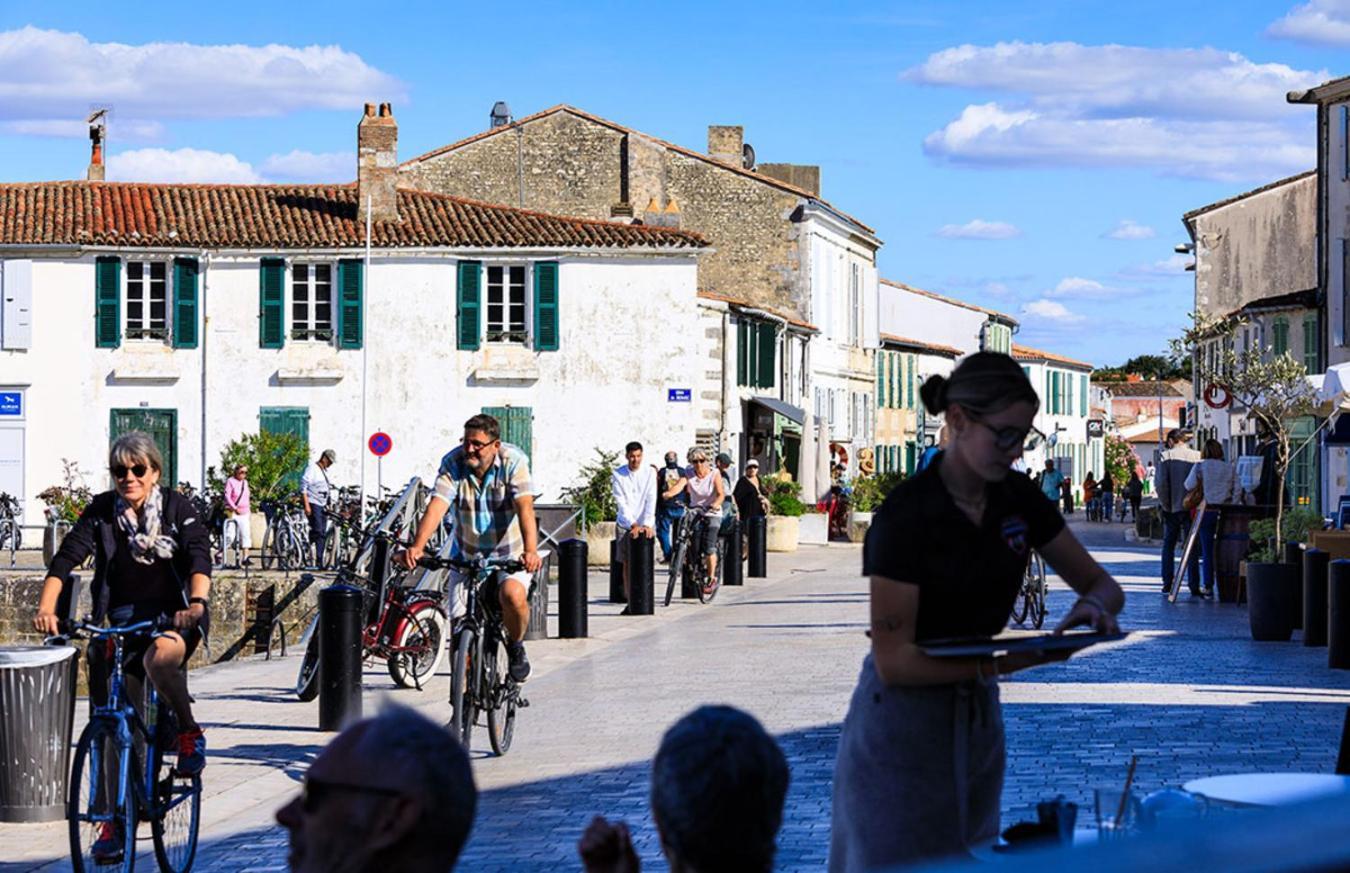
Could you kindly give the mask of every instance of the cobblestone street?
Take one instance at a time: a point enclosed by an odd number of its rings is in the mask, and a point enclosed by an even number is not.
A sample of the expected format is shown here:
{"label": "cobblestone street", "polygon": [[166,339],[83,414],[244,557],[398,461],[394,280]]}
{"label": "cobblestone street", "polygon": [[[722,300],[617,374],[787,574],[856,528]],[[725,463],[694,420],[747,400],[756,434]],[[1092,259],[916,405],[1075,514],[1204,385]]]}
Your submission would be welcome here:
{"label": "cobblestone street", "polygon": [[[792,765],[792,782],[780,847],[780,870],[822,870],[828,843],[831,771],[839,728],[865,647],[866,582],[858,576],[859,547],[839,545],[771,556],[770,579],[723,591],[711,607],[679,602],[652,618],[619,618],[617,607],[593,599],[590,640],[537,642],[529,648],[535,669],[510,755],[490,758],[484,733],[474,744],[475,772],[483,797],[462,870],[575,870],[575,840],[593,814],[625,819],[633,828],[646,869],[664,869],[647,807],[648,762],[665,728],[683,713],[704,702],[729,702],[750,710],[780,739]],[[1127,641],[1007,680],[1003,688],[1009,752],[1004,825],[1026,814],[1038,800],[1060,793],[1089,806],[1093,784],[1122,782],[1131,753],[1140,756],[1136,784],[1144,792],[1201,776],[1241,771],[1287,769],[1332,772],[1341,721],[1350,698],[1350,674],[1327,670],[1326,651],[1291,643],[1251,643],[1245,610],[1209,602],[1164,603],[1157,593],[1157,549],[1126,547],[1120,525],[1076,526],[1129,593],[1121,625],[1134,633]],[[295,790],[305,767],[330,736],[314,729],[315,706],[295,702],[289,691],[297,662],[293,656],[280,662],[237,662],[193,674],[193,686],[211,743],[198,871],[285,869],[285,836],[271,824],[271,812]],[[65,825],[0,826],[0,870],[64,870]],[[444,676],[426,692],[394,692],[382,666],[367,671],[368,712],[387,694],[441,719],[446,713]],[[1048,623],[1067,609],[1072,593],[1053,585]],[[143,829],[146,870],[152,866],[147,827]],[[602,591],[602,578],[592,576],[591,593]]]}

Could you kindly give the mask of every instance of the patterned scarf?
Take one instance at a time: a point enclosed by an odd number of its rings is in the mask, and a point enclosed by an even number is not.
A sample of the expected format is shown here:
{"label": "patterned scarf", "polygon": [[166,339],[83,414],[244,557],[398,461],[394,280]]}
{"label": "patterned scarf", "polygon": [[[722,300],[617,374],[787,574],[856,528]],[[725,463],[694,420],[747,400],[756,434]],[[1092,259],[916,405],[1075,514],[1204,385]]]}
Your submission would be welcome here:
{"label": "patterned scarf", "polygon": [[135,561],[147,565],[152,564],[159,558],[172,558],[177,544],[171,537],[160,535],[163,496],[160,487],[153,487],[143,505],[139,519],[136,510],[118,494],[115,504],[115,511],[118,528],[126,534]]}

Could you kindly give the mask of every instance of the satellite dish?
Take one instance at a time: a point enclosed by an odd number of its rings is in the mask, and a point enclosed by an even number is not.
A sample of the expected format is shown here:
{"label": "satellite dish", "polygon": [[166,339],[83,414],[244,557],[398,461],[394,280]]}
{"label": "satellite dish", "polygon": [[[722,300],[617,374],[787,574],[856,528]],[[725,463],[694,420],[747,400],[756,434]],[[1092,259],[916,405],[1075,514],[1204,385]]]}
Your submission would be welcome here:
{"label": "satellite dish", "polygon": [[755,152],[753,148],[749,143],[743,144],[742,156],[743,168],[747,170],[753,170],[755,166]]}

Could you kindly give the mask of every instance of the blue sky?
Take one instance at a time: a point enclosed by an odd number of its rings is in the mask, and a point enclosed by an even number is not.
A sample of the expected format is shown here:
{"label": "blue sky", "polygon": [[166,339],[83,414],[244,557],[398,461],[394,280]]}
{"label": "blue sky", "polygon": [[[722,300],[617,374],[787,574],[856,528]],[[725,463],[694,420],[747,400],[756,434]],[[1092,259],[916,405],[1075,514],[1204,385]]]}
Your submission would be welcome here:
{"label": "blue sky", "polygon": [[742,124],[761,161],[821,164],[823,196],[875,228],[886,244],[879,255],[882,275],[1014,313],[1024,322],[1019,341],[1106,365],[1163,349],[1190,310],[1191,280],[1171,246],[1186,239],[1179,215],[1188,210],[1315,165],[1313,111],[1284,104],[1284,92],[1349,73],[1350,0],[1096,3],[1082,0],[776,4],[450,3],[134,4],[6,0],[0,7],[0,141],[7,180],[79,178],[88,159],[83,116],[93,104],[111,103],[110,177],[170,181],[349,181],[354,175],[355,127],[363,101],[392,101],[400,126],[400,153],[405,158],[484,129],[492,102],[506,99],[517,117],[563,102],[689,147],[705,149],[707,124]]}

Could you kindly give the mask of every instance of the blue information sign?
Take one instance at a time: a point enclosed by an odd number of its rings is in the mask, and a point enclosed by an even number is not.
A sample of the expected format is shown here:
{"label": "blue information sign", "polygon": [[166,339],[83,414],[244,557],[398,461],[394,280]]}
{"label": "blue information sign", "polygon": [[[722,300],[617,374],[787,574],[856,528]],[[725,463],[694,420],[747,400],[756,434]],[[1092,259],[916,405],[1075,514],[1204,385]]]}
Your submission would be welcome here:
{"label": "blue information sign", "polygon": [[0,416],[18,417],[23,415],[22,404],[22,394],[19,392],[0,392]]}
{"label": "blue information sign", "polygon": [[691,389],[685,388],[670,388],[668,391],[668,402],[691,402]]}

